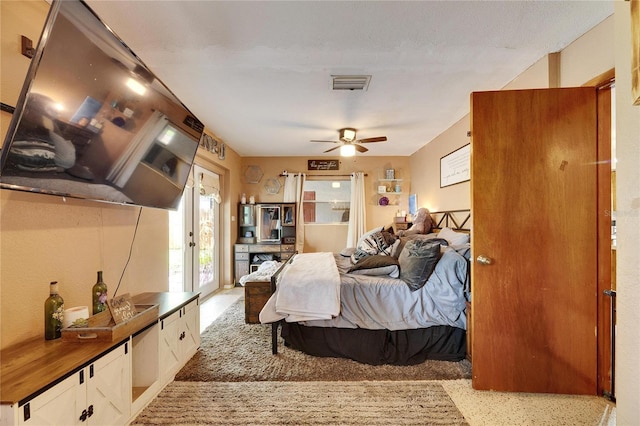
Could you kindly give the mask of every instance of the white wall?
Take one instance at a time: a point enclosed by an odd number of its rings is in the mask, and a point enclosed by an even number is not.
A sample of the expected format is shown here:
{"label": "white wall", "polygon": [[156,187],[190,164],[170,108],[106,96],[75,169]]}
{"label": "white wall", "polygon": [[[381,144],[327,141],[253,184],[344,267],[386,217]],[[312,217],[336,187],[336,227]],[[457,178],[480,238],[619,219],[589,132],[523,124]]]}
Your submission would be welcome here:
{"label": "white wall", "polygon": [[616,187],[617,191],[617,315],[616,372],[617,425],[637,425],[640,418],[640,326],[640,247],[640,159],[640,106],[633,106],[631,95],[631,54],[630,3],[625,1],[615,1],[615,52],[616,78],[616,101],[617,177]]}

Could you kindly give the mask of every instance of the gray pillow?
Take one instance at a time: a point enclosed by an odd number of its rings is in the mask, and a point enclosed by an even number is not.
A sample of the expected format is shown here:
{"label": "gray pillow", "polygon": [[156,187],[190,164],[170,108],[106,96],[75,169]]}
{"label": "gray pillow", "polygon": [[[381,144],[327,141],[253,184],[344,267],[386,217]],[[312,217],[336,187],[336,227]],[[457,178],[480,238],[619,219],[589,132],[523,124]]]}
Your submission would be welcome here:
{"label": "gray pillow", "polygon": [[366,275],[394,275],[393,278],[398,277],[398,260],[390,256],[377,254],[364,257],[358,260],[348,271],[348,273],[352,273]]}
{"label": "gray pillow", "polygon": [[400,277],[409,287],[412,292],[422,288],[433,271],[437,262],[440,257],[440,243],[429,240],[423,240],[417,239],[408,241],[404,246],[398,260],[400,267]]}
{"label": "gray pillow", "polygon": [[362,269],[348,272],[357,275],[382,276],[389,276],[392,278],[399,278],[399,269],[398,265],[387,265],[389,266],[384,266],[376,268]]}

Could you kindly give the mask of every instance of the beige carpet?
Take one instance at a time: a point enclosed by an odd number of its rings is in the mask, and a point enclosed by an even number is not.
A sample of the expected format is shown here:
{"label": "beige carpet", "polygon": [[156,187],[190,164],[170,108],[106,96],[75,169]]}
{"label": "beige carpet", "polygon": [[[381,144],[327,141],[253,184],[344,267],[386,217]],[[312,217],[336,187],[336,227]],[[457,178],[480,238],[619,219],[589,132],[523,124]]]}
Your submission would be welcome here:
{"label": "beige carpet", "polygon": [[149,425],[371,425],[468,425],[440,383],[419,381],[333,382],[318,382],[171,382],[132,424]]}
{"label": "beige carpet", "polygon": [[389,365],[373,366],[346,359],[313,357],[292,349],[286,348],[280,339],[279,352],[275,357],[271,352],[271,325],[248,324],[244,323],[244,300],[241,299],[230,307],[203,332],[200,350],[195,355],[176,376],[175,381],[215,381],[228,382],[251,381],[348,381],[371,380],[451,380],[471,377],[471,364],[467,361],[453,362],[428,360],[421,364],[410,366],[393,366]]}

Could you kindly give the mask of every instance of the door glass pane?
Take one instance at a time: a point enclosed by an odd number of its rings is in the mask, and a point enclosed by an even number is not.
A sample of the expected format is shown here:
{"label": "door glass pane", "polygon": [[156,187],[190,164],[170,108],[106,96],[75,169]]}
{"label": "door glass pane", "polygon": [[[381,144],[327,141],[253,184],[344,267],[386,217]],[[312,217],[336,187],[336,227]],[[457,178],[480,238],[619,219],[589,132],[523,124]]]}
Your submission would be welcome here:
{"label": "door glass pane", "polygon": [[194,226],[195,246],[193,271],[194,275],[194,291],[201,291],[201,298],[220,288],[219,267],[219,245],[220,232],[219,228],[220,214],[220,180],[219,175],[197,166],[194,169],[198,191],[194,195],[194,203],[195,221]]}
{"label": "door glass pane", "polygon": [[214,258],[215,240],[214,236],[215,220],[215,211],[214,206],[215,202],[211,194],[200,194],[199,197],[199,258],[199,287],[203,287],[212,282],[215,275],[215,266]]}
{"label": "door glass pane", "polygon": [[199,291],[203,297],[220,287],[219,270],[219,240],[220,236],[219,225],[219,203],[220,199],[219,190],[219,176],[200,167],[194,166],[193,185],[186,188],[177,211],[169,211],[169,290],[173,292],[192,291]]}

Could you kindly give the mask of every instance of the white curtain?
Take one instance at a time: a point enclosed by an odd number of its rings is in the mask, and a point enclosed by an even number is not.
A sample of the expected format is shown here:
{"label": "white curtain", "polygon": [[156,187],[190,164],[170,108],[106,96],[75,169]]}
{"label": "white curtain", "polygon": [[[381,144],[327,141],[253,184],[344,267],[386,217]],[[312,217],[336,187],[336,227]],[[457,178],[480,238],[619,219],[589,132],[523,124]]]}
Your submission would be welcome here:
{"label": "white curtain", "polygon": [[298,175],[294,174],[288,174],[285,176],[284,189],[283,202],[288,203],[293,202],[297,202],[297,196],[298,192],[296,191],[298,180]]}
{"label": "white curtain", "polygon": [[301,173],[299,174],[288,174],[285,179],[283,202],[295,202],[297,206],[297,210],[296,243],[296,250],[298,253],[302,253],[304,248],[304,241],[305,235],[304,228],[303,195],[304,183],[306,179],[306,174]]}
{"label": "white curtain", "polygon": [[220,176],[212,172],[208,173],[200,173],[199,178],[199,193],[202,195],[209,195],[213,198],[216,203],[220,204],[222,200],[221,196],[220,181]]}
{"label": "white curtain", "polygon": [[351,187],[350,210],[346,247],[356,247],[358,239],[366,232],[366,212],[365,193],[364,172],[356,172],[351,175]]}

